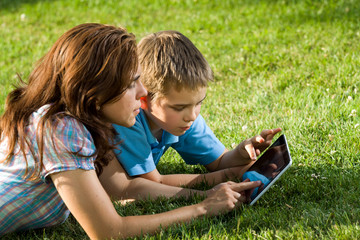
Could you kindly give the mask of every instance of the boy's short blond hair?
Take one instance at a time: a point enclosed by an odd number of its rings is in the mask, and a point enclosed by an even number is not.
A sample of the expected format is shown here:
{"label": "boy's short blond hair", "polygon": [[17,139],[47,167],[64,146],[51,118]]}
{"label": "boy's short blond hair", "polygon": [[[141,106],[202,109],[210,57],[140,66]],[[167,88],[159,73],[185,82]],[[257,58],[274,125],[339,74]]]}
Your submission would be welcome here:
{"label": "boy's short blond hair", "polygon": [[175,31],[162,31],[145,36],[138,44],[139,62],[142,69],[141,79],[149,94],[153,99],[166,95],[168,90],[173,86],[177,90],[187,89],[194,90],[200,87],[208,87],[208,81],[213,81],[213,73],[207,61],[201,53],[188,38],[179,32]]}

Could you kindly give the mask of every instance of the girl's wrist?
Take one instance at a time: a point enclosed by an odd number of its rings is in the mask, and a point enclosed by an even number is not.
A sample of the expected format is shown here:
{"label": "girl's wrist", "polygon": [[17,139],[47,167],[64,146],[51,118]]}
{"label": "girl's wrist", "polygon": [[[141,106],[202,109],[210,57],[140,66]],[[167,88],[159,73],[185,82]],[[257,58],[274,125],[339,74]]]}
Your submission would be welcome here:
{"label": "girl's wrist", "polygon": [[207,209],[205,205],[204,201],[203,201],[199,203],[194,205],[195,206],[195,210],[196,216],[197,217],[203,216],[207,214]]}

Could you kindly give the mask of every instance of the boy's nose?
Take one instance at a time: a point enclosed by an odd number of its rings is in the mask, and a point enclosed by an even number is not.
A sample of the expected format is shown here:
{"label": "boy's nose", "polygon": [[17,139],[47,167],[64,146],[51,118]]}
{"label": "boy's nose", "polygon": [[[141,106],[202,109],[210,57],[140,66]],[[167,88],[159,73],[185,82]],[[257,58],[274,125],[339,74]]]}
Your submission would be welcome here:
{"label": "boy's nose", "polygon": [[184,121],[188,122],[193,121],[195,121],[196,117],[197,117],[196,110],[195,108],[190,108],[192,109],[189,109],[184,117]]}

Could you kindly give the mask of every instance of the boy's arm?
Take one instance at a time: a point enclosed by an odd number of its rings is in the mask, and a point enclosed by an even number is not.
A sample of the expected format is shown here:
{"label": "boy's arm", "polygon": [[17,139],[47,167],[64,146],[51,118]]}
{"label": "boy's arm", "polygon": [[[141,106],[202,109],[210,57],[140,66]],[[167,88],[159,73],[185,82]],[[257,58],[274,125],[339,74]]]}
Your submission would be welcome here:
{"label": "boy's arm", "polygon": [[270,145],[274,136],[281,131],[281,128],[277,128],[273,129],[262,130],[261,134],[245,140],[238,145],[237,147],[230,151],[226,150],[224,152],[220,157],[213,162],[205,166],[209,171],[217,171],[223,169],[252,164],[252,161],[255,161],[258,155]]}
{"label": "boy's arm", "polygon": [[113,200],[140,199],[149,199],[147,198],[155,199],[160,196],[167,197],[188,197],[197,194],[202,196],[206,196],[206,192],[197,190],[183,188],[164,185],[165,184],[158,184],[149,181],[140,177],[136,178],[130,177],[125,171],[119,162],[115,159],[110,161],[108,165],[103,167],[103,171],[99,177],[100,182],[108,194]]}
{"label": "boy's arm", "polygon": [[221,170],[209,173],[201,174],[175,174],[163,175],[159,173],[157,169],[156,169],[151,172],[144,174],[138,176],[155,182],[178,187],[182,186],[191,187],[197,184],[204,182],[212,186],[229,180],[240,179],[243,174],[250,166],[240,166]]}

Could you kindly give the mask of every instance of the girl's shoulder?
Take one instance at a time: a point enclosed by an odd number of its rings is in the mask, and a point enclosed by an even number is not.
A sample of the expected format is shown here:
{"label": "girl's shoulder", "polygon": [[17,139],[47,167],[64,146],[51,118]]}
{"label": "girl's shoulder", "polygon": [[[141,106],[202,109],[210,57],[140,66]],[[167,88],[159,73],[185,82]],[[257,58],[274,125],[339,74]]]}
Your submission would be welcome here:
{"label": "girl's shoulder", "polygon": [[[44,140],[44,143],[53,141],[60,142],[64,145],[71,149],[72,149],[80,142],[86,141],[90,148],[95,148],[92,136],[90,132],[82,122],[74,117],[69,115],[64,112],[59,112],[55,114],[50,118],[42,125],[41,121],[45,115],[49,110],[51,106],[50,104],[47,104],[35,111],[33,113],[30,117],[29,122],[27,128],[27,133],[28,137],[34,141],[36,141],[36,136],[38,136],[39,130],[43,129],[43,133],[42,136]],[[38,143],[32,142],[36,145]]]}
{"label": "girl's shoulder", "polygon": [[[52,126],[57,126],[55,127],[59,130],[56,131],[63,130],[64,130],[64,128],[76,129],[79,133],[79,131],[83,131],[88,132],[85,126],[79,120],[72,116],[71,116],[64,111],[55,114],[50,118],[48,124],[51,123]],[[40,121],[45,115],[48,112],[52,105],[50,104],[46,104],[38,109],[38,110],[34,111],[30,117],[30,124],[28,125],[34,125],[37,127]]]}

